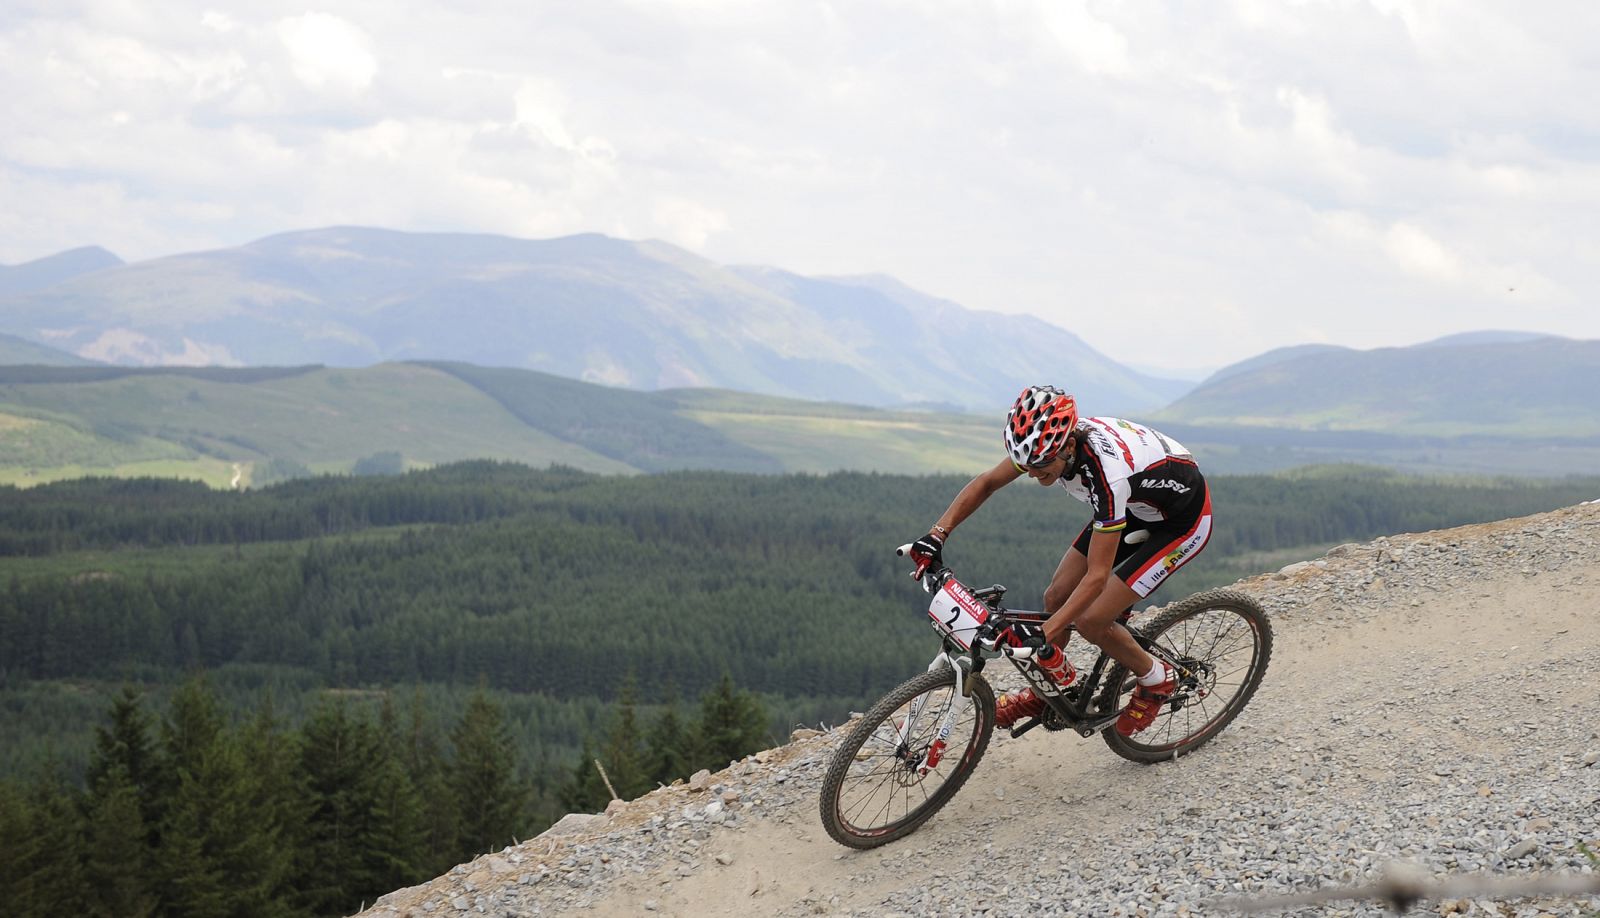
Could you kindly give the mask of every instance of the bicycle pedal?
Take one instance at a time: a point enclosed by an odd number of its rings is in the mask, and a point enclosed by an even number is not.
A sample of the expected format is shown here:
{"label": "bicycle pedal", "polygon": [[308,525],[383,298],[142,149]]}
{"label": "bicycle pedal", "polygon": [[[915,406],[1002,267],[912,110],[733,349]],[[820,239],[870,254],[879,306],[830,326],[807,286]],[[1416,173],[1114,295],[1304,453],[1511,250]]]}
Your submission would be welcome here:
{"label": "bicycle pedal", "polygon": [[1014,725],[1010,728],[1010,734],[1014,739],[1019,737],[1043,723],[1042,717],[1036,716],[1029,719],[1020,725]]}

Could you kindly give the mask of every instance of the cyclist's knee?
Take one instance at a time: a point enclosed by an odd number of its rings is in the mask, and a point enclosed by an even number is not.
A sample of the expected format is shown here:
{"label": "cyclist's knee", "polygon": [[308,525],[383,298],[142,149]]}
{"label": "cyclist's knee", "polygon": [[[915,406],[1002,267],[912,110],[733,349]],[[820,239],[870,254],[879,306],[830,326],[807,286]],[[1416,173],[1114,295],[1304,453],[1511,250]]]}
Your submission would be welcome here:
{"label": "cyclist's knee", "polygon": [[1071,589],[1057,589],[1053,586],[1046,589],[1043,598],[1045,613],[1052,613],[1062,605],[1070,597]]}
{"label": "cyclist's knee", "polygon": [[1120,627],[1118,623],[1128,606],[1128,597],[1122,594],[1127,590],[1115,590],[1109,587],[1107,592],[1102,594],[1074,623],[1079,633],[1092,642],[1100,646],[1109,637],[1112,629]]}
{"label": "cyclist's knee", "polygon": [[1077,620],[1074,624],[1079,633],[1090,642],[1098,645],[1105,639],[1113,620],[1098,616],[1085,615]]}

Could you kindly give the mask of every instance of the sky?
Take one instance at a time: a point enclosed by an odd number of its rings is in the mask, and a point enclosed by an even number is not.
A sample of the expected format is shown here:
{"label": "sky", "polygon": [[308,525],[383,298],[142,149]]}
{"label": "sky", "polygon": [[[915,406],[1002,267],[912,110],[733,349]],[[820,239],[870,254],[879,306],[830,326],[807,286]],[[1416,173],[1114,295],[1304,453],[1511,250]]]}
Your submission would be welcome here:
{"label": "sky", "polygon": [[883,274],[972,308],[1040,316],[1125,364],[1173,371],[1220,366],[1280,346],[1320,341],[1362,348],[1408,344],[1471,329],[1518,329],[1600,339],[1600,5],[1580,0],[1077,2],[1073,0],[795,0],[307,0],[294,4],[204,0],[0,0],[0,263],[14,264],[80,245],[103,245],[128,261],[242,244],[278,232],[340,224],[545,238],[583,232],[669,241],[723,264],[766,264],[809,275]]}

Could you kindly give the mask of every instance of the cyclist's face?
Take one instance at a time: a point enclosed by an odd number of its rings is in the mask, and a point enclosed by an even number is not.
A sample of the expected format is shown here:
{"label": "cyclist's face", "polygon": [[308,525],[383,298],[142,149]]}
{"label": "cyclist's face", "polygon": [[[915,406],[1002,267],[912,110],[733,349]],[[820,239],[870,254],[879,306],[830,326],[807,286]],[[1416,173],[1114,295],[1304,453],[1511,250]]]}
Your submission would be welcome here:
{"label": "cyclist's face", "polygon": [[1065,470],[1066,460],[1065,455],[1059,455],[1053,461],[1041,467],[1028,467],[1023,470],[1030,477],[1039,482],[1040,486],[1050,486],[1057,482]]}

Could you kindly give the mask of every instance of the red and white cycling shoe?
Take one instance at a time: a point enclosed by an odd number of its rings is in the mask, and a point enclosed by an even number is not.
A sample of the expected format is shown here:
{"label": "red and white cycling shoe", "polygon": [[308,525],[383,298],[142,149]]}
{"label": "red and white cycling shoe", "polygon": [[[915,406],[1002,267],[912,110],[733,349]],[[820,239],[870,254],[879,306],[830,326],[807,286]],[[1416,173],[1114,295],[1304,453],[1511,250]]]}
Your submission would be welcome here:
{"label": "red and white cycling shoe", "polygon": [[1162,706],[1171,699],[1177,688],[1176,674],[1171,666],[1163,662],[1164,680],[1154,686],[1137,685],[1127,707],[1122,713],[1115,725],[1117,732],[1124,736],[1130,736],[1149,727],[1154,721]]}
{"label": "red and white cycling shoe", "polygon": [[1045,705],[1044,700],[1035,693],[1030,686],[1019,690],[1002,695],[996,699],[996,727],[1009,728],[1018,721],[1041,714]]}

